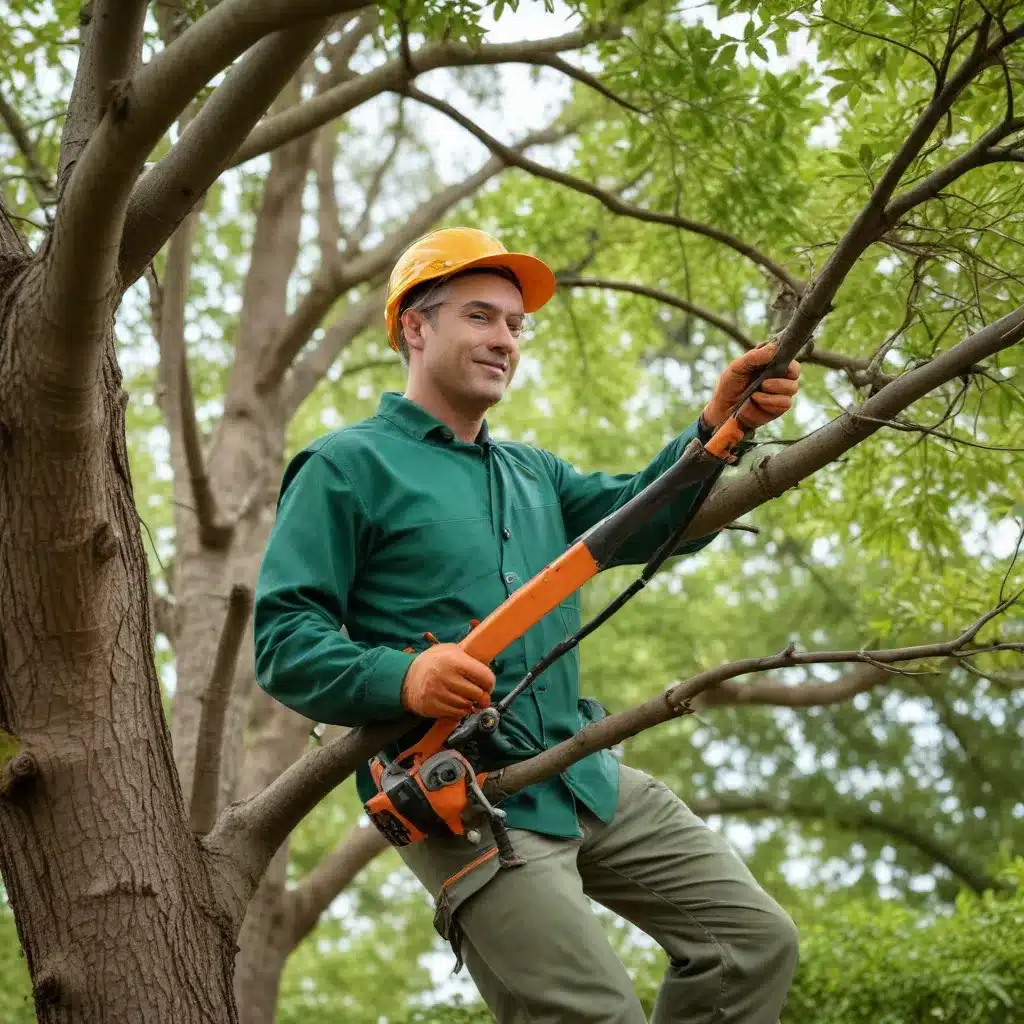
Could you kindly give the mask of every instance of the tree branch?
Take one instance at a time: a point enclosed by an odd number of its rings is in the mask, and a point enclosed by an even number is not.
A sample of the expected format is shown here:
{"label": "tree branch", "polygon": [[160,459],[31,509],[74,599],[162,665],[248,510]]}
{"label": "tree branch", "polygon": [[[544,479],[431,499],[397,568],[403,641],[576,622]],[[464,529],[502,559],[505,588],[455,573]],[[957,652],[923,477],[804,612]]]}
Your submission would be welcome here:
{"label": "tree branch", "polygon": [[563,274],[556,274],[558,283],[567,288],[594,288],[631,293],[649,298],[681,310],[713,326],[734,340],[742,347],[747,350],[755,348],[757,344],[745,332],[732,322],[706,308],[663,290],[631,282],[602,278],[589,278]]}
{"label": "tree branch", "polygon": [[1004,150],[996,148],[994,144],[1016,131],[1014,121],[1005,121],[990,129],[968,149],[942,167],[937,169],[895,197],[885,208],[884,217],[888,223],[895,224],[908,212],[922,203],[935,198],[949,185],[970,171],[994,163],[1011,159]]}
{"label": "tree branch", "polygon": [[58,194],[62,193],[73,168],[103,117],[120,84],[131,74],[140,59],[146,4],[140,0],[98,0],[94,4],[84,5],[79,17],[81,32],[80,56],[74,84],[62,133],[58,166]]}
{"label": "tree branch", "polygon": [[[733,339],[747,350],[754,348],[757,343],[736,325],[710,310],[663,290],[630,282],[601,278],[587,278],[558,274],[559,284],[568,287],[589,287],[627,292],[647,297],[679,309],[714,326]],[[879,386],[891,382],[894,378],[879,371],[870,371],[870,360],[848,356],[815,347],[802,358],[804,362],[844,371],[858,387],[870,383]]]}
{"label": "tree branch", "polygon": [[205,85],[243,53],[266,37],[283,30],[300,32],[311,30],[314,20],[326,30],[328,16],[365,7],[365,0],[221,0],[182,33],[134,76],[131,87],[135,117],[146,126],[131,139],[134,146],[145,156],[191,100]]}
{"label": "tree branch", "polygon": [[571,64],[557,54],[546,57],[538,58],[531,63],[550,67],[583,84],[595,92],[614,103],[636,114],[645,115],[650,112],[637,106],[616,93],[592,74]]}
{"label": "tree branch", "polygon": [[159,594],[151,591],[152,612],[154,631],[165,636],[173,647],[176,642],[178,630],[177,619],[177,606],[173,596]]}
{"label": "tree branch", "polygon": [[320,18],[261,40],[231,69],[168,153],[142,176],[131,193],[120,254],[120,272],[125,285],[135,281],[195,203],[226,169],[234,151],[317,44],[328,22]]}
{"label": "tree branch", "polygon": [[313,164],[317,188],[318,240],[321,262],[325,264],[336,261],[338,265],[334,269],[333,273],[340,273],[340,246],[341,242],[340,217],[334,175],[336,148],[336,136],[330,128],[324,128],[319,134],[315,148]]}
{"label": "tree branch", "polygon": [[342,317],[326,331],[319,344],[296,361],[285,381],[286,394],[283,398],[283,408],[292,416],[312,392],[340,355],[362,331],[378,318],[383,318],[384,304],[386,296],[386,285],[381,284],[347,309]]}
{"label": "tree branch", "polygon": [[197,732],[195,764],[190,805],[190,828],[195,835],[205,835],[212,829],[216,817],[224,736],[224,723],[239,654],[253,602],[253,591],[245,585],[236,584],[231,587],[226,613],[211,674],[201,701],[202,706]]}
{"label": "tree branch", "polygon": [[[981,629],[1017,599],[1003,601],[951,641],[889,650],[797,653],[792,646],[776,655],[733,662],[699,674],[643,704],[590,724],[573,737],[532,758],[489,775],[483,790],[497,801],[562,771],[589,754],[613,746],[638,733],[692,711],[696,696],[737,676],[799,665],[852,662],[877,666],[938,657],[964,658],[993,649],[1024,649],[1024,644],[968,646]],[[411,715],[398,720],[354,729],[337,739],[304,755],[261,792],[246,800],[231,804],[222,814],[207,840],[207,848],[216,858],[233,864],[237,899],[243,906],[279,845],[315,805],[373,755],[402,736],[417,720]]]}
{"label": "tree branch", "polygon": [[290,930],[292,945],[297,945],[315,928],[321,916],[335,899],[348,887],[359,873],[376,857],[388,849],[389,844],[376,827],[370,825],[354,828],[296,887],[285,893],[285,919]]}
{"label": "tree branch", "polygon": [[1024,339],[1024,306],[1021,306],[925,364],[902,374],[867,400],[854,412],[846,413],[781,453],[761,460],[753,471],[723,487],[708,498],[686,532],[684,540],[707,535],[790,489],[880,429],[873,419],[890,420],[932,390],[964,373],[977,362]]}
{"label": "tree branch", "polygon": [[[832,301],[852,268],[867,248],[882,237],[891,224],[886,218],[886,210],[905,172],[919,155],[926,142],[962,92],[998,55],[1017,33],[1009,33],[988,47],[988,30],[990,19],[986,14],[978,31],[974,46],[955,73],[947,79],[920,114],[910,132],[881,175],[867,202],[836,246],[816,280],[802,295],[793,317],[779,336],[775,364],[785,366],[809,342],[817,326],[832,307]],[[750,396],[744,393],[739,402],[745,401]]]}
{"label": "tree branch", "polygon": [[957,658],[967,657],[987,649],[967,647],[985,624],[1012,604],[1011,600],[1003,602],[980,618],[957,637],[945,642],[886,650],[797,653],[792,645],[776,655],[733,662],[706,671],[671,687],[660,695],[634,708],[613,714],[587,726],[574,736],[530,759],[512,765],[489,776],[483,790],[498,801],[563,771],[581,759],[599,750],[610,748],[643,731],[694,711],[693,702],[697,696],[738,676],[799,665],[853,662],[875,666],[942,657]]}
{"label": "tree branch", "polygon": [[375,170],[366,188],[363,201],[363,209],[358,221],[347,234],[343,244],[346,252],[355,251],[361,246],[370,228],[372,211],[379,198],[385,177],[396,160],[404,135],[404,121],[401,97],[390,149]]}
{"label": "tree branch", "polygon": [[117,253],[130,183],[137,173],[142,161],[118,160],[119,139],[125,130],[126,104],[124,80],[139,57],[147,4],[138,0],[97,0],[72,94],[73,114],[69,112],[62,143],[60,195],[51,233],[46,240],[39,293],[41,300],[40,320],[45,326],[26,353],[35,385],[58,403],[68,422],[80,423],[95,399],[103,347],[117,298]]}
{"label": "tree branch", "polygon": [[885,683],[893,673],[875,664],[862,664],[850,670],[836,682],[816,682],[793,685],[768,681],[741,683],[735,680],[725,680],[693,699],[694,710],[725,706],[771,706],[797,708],[825,706],[843,703],[862,693],[868,692]]}
{"label": "tree branch", "polygon": [[693,802],[690,806],[698,816],[753,814],[826,821],[855,832],[873,831],[890,837],[922,854],[935,864],[943,866],[977,893],[1001,888],[1004,884],[923,830],[914,826],[904,817],[897,818],[858,807],[838,804],[824,806],[789,800],[776,800],[768,797],[725,794],[721,796]]}
{"label": "tree branch", "polygon": [[344,81],[291,109],[268,118],[255,128],[234,156],[230,166],[237,166],[323,126],[386,91],[400,92],[417,76],[438,68],[516,63],[545,63],[554,52],[579,49],[599,39],[611,38],[620,33],[616,30],[595,31],[589,30],[539,40],[502,44],[481,44],[477,46],[456,42],[428,44],[410,55],[408,65],[400,56],[353,79]]}
{"label": "tree branch", "polygon": [[671,226],[703,236],[723,244],[759,266],[795,292],[800,293],[804,287],[780,265],[759,250],[736,237],[712,226],[679,216],[651,211],[631,203],[583,179],[541,164],[523,155],[494,137],[448,103],[432,96],[413,86],[408,86],[400,91],[412,99],[437,110],[456,122],[488,148],[506,164],[517,167],[535,176],[546,179],[595,198],[613,213],[647,222]]}
{"label": "tree branch", "polygon": [[380,750],[398,739],[417,722],[412,715],[398,720],[352,730],[321,747],[314,748],[292,764],[268,786],[248,799],[231,804],[221,814],[204,845],[218,861],[225,861],[233,866],[236,901],[242,906],[255,889],[273,855],[290,833],[321,800]]}
{"label": "tree branch", "polygon": [[49,212],[47,208],[55,201],[56,191],[47,171],[40,160],[36,148],[20,115],[1,93],[0,95],[0,115],[24,160],[28,171],[28,179],[38,203],[49,221]]}
{"label": "tree branch", "polygon": [[912,423],[901,420],[886,420],[868,416],[855,410],[847,410],[849,414],[857,418],[882,425],[898,431],[910,433],[917,433],[938,438],[954,444],[992,452],[1017,453],[1024,452],[1024,447],[991,445],[959,437],[923,424]]}
{"label": "tree branch", "polygon": [[380,22],[379,10],[375,5],[363,9],[334,45],[330,47],[325,54],[330,66],[330,70],[325,78],[326,83],[335,84],[347,70],[348,65],[363,39],[375,30]]}
{"label": "tree branch", "polygon": [[191,261],[192,238],[199,212],[193,212],[186,217],[172,237],[162,291],[158,339],[167,385],[166,407],[169,427],[178,436],[188,473],[192,502],[201,544],[210,549],[221,550],[229,543],[234,527],[223,520],[216,502],[205,463],[188,367],[184,334],[186,301]]}

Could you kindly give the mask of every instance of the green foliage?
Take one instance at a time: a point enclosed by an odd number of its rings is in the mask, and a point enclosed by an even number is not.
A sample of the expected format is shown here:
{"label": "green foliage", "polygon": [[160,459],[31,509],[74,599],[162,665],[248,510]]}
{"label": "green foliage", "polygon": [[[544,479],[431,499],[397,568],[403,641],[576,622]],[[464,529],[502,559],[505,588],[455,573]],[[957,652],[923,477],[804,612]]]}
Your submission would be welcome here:
{"label": "green foliage", "polygon": [[14,918],[5,896],[0,905],[0,1019],[6,1024],[35,1024],[36,1018],[31,992],[31,985]]}
{"label": "green foliage", "polygon": [[[960,896],[952,914],[928,920],[897,903],[864,902],[841,905],[802,924],[801,963],[781,1024],[915,1024],[922,1021],[955,1022],[959,1024],[1012,1024],[1024,1016],[1024,890],[1018,888],[1013,896]],[[1018,885],[1024,881],[1024,861],[1018,860],[1014,874]]]}

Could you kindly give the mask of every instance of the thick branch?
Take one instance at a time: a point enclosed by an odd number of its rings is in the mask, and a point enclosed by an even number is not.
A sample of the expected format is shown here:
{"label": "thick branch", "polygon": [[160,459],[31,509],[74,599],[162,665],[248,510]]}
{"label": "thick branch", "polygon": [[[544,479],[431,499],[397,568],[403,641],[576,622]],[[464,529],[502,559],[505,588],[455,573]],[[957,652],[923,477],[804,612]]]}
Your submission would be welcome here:
{"label": "thick branch", "polygon": [[[630,282],[601,278],[588,278],[563,275],[558,275],[559,283],[566,287],[588,287],[627,292],[643,296],[677,308],[717,328],[748,350],[755,347],[756,342],[742,331],[737,325],[706,308],[663,290]],[[857,386],[872,383],[882,386],[895,378],[877,371],[870,373],[870,360],[847,356],[826,350],[815,348],[803,357],[803,361],[846,372]]]}
{"label": "thick branch", "polygon": [[538,40],[504,44],[482,44],[477,46],[456,42],[428,44],[410,55],[408,65],[400,56],[354,79],[345,81],[291,109],[268,118],[255,128],[234,156],[230,166],[236,166],[319,128],[375,97],[389,91],[401,91],[417,76],[438,68],[513,63],[546,63],[553,53],[580,48],[598,39],[613,37],[617,32],[584,31]]}
{"label": "thick branch", "polygon": [[916,827],[903,817],[875,813],[867,809],[838,803],[834,806],[822,806],[791,800],[775,800],[765,796],[746,797],[730,794],[694,802],[691,807],[699,816],[752,814],[826,821],[857,833],[868,831],[878,832],[916,850],[935,864],[943,866],[977,893],[1002,887],[1000,882],[922,829]]}
{"label": "thick branch", "polygon": [[143,175],[132,191],[120,253],[120,273],[126,285],[136,280],[186,214],[227,167],[234,151],[315,47],[329,21],[316,18],[286,32],[280,32],[260,41],[225,77],[165,157]]}
{"label": "thick branch", "polygon": [[224,723],[239,653],[253,602],[253,594],[250,587],[235,583],[230,592],[226,613],[209,681],[201,700],[202,707],[197,734],[195,764],[190,805],[190,828],[196,835],[205,835],[213,826],[216,817],[224,736]]}
{"label": "thick branch", "polygon": [[139,57],[147,4],[138,0],[97,0],[71,100],[75,110],[67,119],[60,164],[67,181],[58,205],[42,271],[40,319],[46,329],[36,334],[29,355],[35,384],[62,405],[62,412],[71,422],[79,421],[94,400],[102,349],[117,298],[117,254],[129,188],[143,160],[118,159],[119,140],[125,130],[126,100],[124,80]]}
{"label": "thick branch", "polygon": [[243,905],[257,885],[271,858],[290,833],[321,800],[380,750],[399,739],[417,720],[410,715],[399,720],[353,730],[323,746],[315,748],[296,761],[263,790],[246,800],[233,803],[221,814],[206,843],[207,848],[218,858],[230,862],[239,876],[239,897]]}
{"label": "thick branch", "polygon": [[361,8],[364,0],[221,0],[150,61],[134,78],[131,84],[135,114],[147,127],[132,138],[134,145],[148,153],[195,95],[238,57],[265,37],[286,30],[305,31],[313,20],[325,28],[328,23],[321,20],[327,16]]}
{"label": "thick branch", "polygon": [[875,421],[889,421],[929,392],[966,372],[976,363],[1019,342],[1024,336],[1024,307],[1023,305],[927,363],[902,374],[853,411],[844,414],[785,451],[760,461],[752,472],[723,487],[710,497],[694,519],[684,539],[708,535],[771,499],[779,496],[879,430],[883,425]]}
{"label": "thick branch", "polygon": [[140,58],[146,4],[137,0],[99,0],[91,5],[84,5],[79,17],[81,29],[80,58],[62,134],[58,167],[58,193],[62,191],[74,166],[104,115],[108,104],[121,83],[130,76]]}
{"label": "thick branch", "polygon": [[725,245],[762,268],[795,292],[800,293],[803,286],[780,265],[756,248],[736,237],[710,225],[679,216],[652,211],[628,202],[613,194],[583,179],[541,164],[523,155],[494,137],[448,103],[427,94],[415,87],[410,86],[402,90],[407,96],[444,114],[465,129],[507,164],[595,198],[613,213],[647,222],[671,226],[703,236]]}
{"label": "thick branch", "polygon": [[619,744],[643,731],[694,711],[693,699],[714,687],[743,675],[799,665],[838,663],[857,663],[879,666],[941,657],[960,658],[985,649],[967,647],[983,626],[1013,603],[1008,600],[980,618],[956,638],[940,643],[877,651],[846,651],[799,653],[791,646],[776,655],[733,662],[706,671],[676,685],[641,705],[609,716],[586,727],[574,736],[530,759],[510,766],[490,776],[485,785],[485,792],[499,800],[561,772],[584,757]]}
{"label": "thick branch", "polygon": [[291,416],[312,392],[340,355],[374,320],[383,318],[386,286],[381,284],[347,309],[342,317],[325,332],[324,336],[316,347],[298,359],[286,379],[287,392],[283,400],[283,406]]}
{"label": "thick branch", "polygon": [[320,917],[337,897],[372,860],[390,846],[376,827],[370,826],[354,828],[296,887],[285,894],[285,919],[288,923],[293,945],[297,945],[315,928]]}

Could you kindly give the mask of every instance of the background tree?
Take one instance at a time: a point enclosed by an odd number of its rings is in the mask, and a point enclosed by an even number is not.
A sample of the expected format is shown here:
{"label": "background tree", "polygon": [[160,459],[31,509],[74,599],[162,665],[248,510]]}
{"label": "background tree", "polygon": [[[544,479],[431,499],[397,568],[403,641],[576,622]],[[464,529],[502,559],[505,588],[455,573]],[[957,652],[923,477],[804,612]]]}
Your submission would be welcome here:
{"label": "background tree", "polygon": [[[352,787],[335,788],[381,736],[324,731],[267,700],[254,685],[248,623],[251,591],[287,453],[322,431],[371,413],[380,390],[403,380],[382,334],[382,281],[403,245],[440,222],[472,222],[549,258],[563,279],[559,297],[535,318],[517,389],[493,419],[496,431],[552,447],[585,467],[637,467],[696,415],[725,360],[777,329],[804,348],[805,390],[798,407],[711,499],[695,530],[730,528],[707,552],[674,568],[582,647],[588,689],[618,713],[714,665],[799,645],[820,650],[898,647],[949,640],[1019,587],[1011,481],[1020,475],[1020,277],[1021,5],[950,4],[896,16],[858,5],[720,4],[703,20],[661,4],[543,6],[302,3],[96,4],[8,9],[3,330],[1,349],[0,724],[6,735],[2,866],[41,1019],[213,1019],[273,1020],[283,965],[298,945],[280,1014],[317,1012],[382,1013],[432,984],[416,958],[432,944],[424,902],[359,818]],[[696,699],[696,712],[634,736],[618,748],[630,762],[657,774],[733,836],[764,880],[794,908],[835,888],[933,905],[993,884],[1001,856],[1020,846],[1020,662],[1006,649],[981,657],[917,659],[909,676],[889,664],[807,665],[722,680]],[[1019,642],[1019,618],[988,622],[977,643]],[[537,81],[524,104],[505,72],[505,64],[532,66]],[[593,610],[630,576],[615,570],[586,588]],[[341,894],[368,932],[325,913]]]}

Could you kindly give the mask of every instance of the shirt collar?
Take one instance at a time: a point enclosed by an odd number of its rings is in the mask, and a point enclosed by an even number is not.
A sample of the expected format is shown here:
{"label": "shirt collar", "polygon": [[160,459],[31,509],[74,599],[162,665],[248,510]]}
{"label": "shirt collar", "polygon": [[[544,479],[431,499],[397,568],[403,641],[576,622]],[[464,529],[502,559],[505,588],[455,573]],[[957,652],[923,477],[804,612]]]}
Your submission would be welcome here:
{"label": "shirt collar", "polygon": [[[377,415],[389,421],[414,438],[422,440],[432,437],[445,441],[455,441],[454,434],[449,427],[426,410],[397,392],[383,392],[378,403]],[[484,420],[475,442],[480,445],[487,445],[491,440],[486,420]]]}

